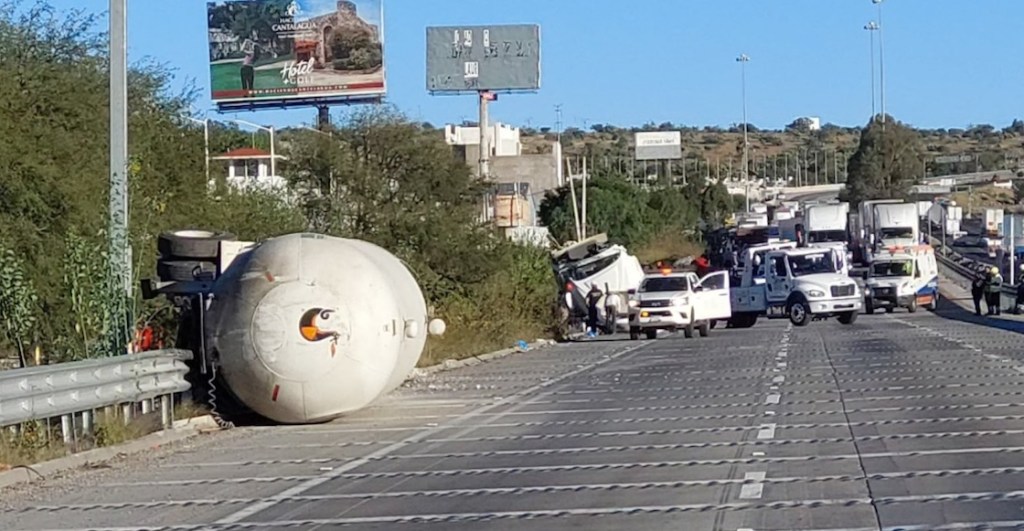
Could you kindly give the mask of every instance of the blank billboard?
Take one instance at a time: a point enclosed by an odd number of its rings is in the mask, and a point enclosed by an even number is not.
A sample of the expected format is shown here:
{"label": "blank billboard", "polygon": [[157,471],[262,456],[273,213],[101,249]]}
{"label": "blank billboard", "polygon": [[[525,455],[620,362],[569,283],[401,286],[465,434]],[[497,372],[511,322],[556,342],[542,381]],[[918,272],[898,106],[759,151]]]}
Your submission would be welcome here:
{"label": "blank billboard", "polygon": [[428,27],[426,34],[426,81],[428,92],[445,92],[535,90],[540,89],[540,29],[538,25],[496,25],[492,26],[470,26]]}
{"label": "blank billboard", "polygon": [[676,160],[682,158],[681,135],[680,131],[668,131],[666,132],[639,132],[635,134],[635,144],[636,160],[640,161],[647,160]]}

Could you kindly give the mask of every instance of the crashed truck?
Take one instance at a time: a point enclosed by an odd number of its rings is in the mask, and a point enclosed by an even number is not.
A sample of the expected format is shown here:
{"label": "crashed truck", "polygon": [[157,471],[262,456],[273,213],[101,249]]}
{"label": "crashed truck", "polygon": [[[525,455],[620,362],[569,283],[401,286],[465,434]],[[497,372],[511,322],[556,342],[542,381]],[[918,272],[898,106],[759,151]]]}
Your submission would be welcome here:
{"label": "crashed truck", "polygon": [[405,264],[385,249],[364,241],[307,233],[285,235],[258,242],[239,242],[231,234],[190,230],[164,233],[158,239],[157,277],[142,280],[143,298],[167,297],[180,309],[179,346],[193,350],[196,355],[188,377],[194,394],[207,394],[222,413],[245,415],[253,413],[279,423],[296,424],[326,422],[363,408],[404,382],[419,361],[428,335],[443,334],[445,322],[430,318],[422,291]]}
{"label": "crashed truck", "polygon": [[551,252],[553,269],[560,288],[560,307],[568,323],[570,333],[584,332],[588,313],[587,294],[595,284],[604,293],[598,305],[598,318],[607,332],[629,331],[629,300],[644,278],[645,272],[639,260],[620,245],[608,243],[607,234],[599,234],[579,242],[575,242]]}

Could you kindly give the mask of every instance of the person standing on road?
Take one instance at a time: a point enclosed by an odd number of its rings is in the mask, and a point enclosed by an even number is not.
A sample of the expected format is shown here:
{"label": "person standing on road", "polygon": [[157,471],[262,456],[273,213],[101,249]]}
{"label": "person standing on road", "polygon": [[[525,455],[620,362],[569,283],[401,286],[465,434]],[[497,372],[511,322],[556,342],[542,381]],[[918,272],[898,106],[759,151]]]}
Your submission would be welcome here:
{"label": "person standing on road", "polygon": [[1000,296],[1003,280],[998,267],[993,266],[991,269],[991,274],[986,285],[986,300],[988,308],[988,315],[1000,315]]}
{"label": "person standing on road", "polygon": [[974,305],[976,315],[982,315],[981,308],[981,301],[984,294],[987,281],[988,273],[984,274],[978,273],[973,280],[971,287],[971,293]]}
{"label": "person standing on road", "polygon": [[598,308],[603,294],[598,286],[595,283],[591,288],[587,295],[588,315],[587,325],[589,335],[592,337],[596,336],[599,332]]}

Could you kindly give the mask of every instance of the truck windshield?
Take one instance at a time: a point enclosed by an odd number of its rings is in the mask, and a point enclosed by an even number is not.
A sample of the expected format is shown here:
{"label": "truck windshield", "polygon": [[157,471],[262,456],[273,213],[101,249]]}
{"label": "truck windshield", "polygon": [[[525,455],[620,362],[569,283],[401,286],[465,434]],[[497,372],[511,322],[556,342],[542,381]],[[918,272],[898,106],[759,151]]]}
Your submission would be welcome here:
{"label": "truck windshield", "polygon": [[838,271],[835,263],[830,253],[790,256],[787,259],[789,263],[790,270],[795,278],[797,277],[814,274],[829,273],[835,273]]}
{"label": "truck windshield", "polygon": [[881,240],[904,239],[911,239],[914,237],[913,228],[909,227],[888,227],[880,229]]}
{"label": "truck windshield", "polygon": [[651,278],[644,281],[640,288],[640,292],[668,292],[689,291],[689,285],[685,277],[663,277],[661,278]]}
{"label": "truck windshield", "polygon": [[908,260],[901,260],[897,261],[893,261],[877,262],[873,264],[872,271],[872,275],[878,277],[898,277],[909,276],[913,274],[913,263]]}
{"label": "truck windshield", "polygon": [[846,231],[840,230],[824,230],[820,231],[812,231],[808,233],[808,239],[809,243],[841,242],[845,242],[847,238]]}

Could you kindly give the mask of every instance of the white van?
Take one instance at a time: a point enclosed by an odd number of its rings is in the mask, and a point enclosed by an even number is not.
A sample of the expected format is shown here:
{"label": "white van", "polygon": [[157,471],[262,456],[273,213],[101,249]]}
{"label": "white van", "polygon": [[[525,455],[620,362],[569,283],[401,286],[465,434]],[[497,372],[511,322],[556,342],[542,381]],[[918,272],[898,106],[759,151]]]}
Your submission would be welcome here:
{"label": "white van", "polygon": [[915,246],[911,247],[883,249],[875,254],[869,270],[865,274],[865,312],[872,315],[875,309],[884,308],[889,314],[898,307],[907,308],[912,314],[921,305],[933,311],[937,308],[939,300],[937,260],[934,251],[930,246]]}

